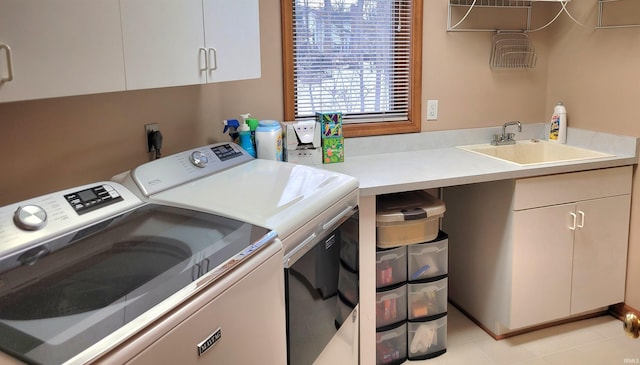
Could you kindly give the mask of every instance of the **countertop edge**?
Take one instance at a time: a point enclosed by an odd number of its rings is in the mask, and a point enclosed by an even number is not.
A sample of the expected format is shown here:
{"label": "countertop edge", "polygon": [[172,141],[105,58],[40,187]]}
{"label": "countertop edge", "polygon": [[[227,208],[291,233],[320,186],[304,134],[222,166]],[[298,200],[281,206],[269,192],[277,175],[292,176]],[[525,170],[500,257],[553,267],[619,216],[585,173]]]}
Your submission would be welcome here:
{"label": "countertop edge", "polygon": [[438,179],[418,181],[405,181],[394,184],[365,186],[361,185],[359,191],[361,196],[381,195],[406,191],[430,189],[469,184],[511,179],[523,178],[546,175],[565,173],[633,165],[637,163],[636,157],[626,157],[603,161],[593,161],[580,163],[568,164],[544,165],[533,168],[523,168],[516,170],[510,170],[463,176],[450,177]]}
{"label": "countertop edge", "polygon": [[[408,143],[405,150],[397,151],[384,151],[380,153],[362,153],[370,148],[371,141],[365,141],[366,147],[355,152],[353,157],[346,156],[344,163],[322,165],[321,168],[353,176],[359,180],[359,196],[369,196],[400,192],[502,180],[633,165],[638,163],[638,147],[640,139],[636,137],[614,135],[586,130],[572,129],[572,134],[568,144],[616,155],[608,158],[549,163],[526,166],[520,166],[490,158],[458,149],[455,145],[468,144],[491,129],[460,130],[462,140],[455,141],[455,131],[448,131],[447,145],[433,145],[432,149],[421,144],[417,149],[415,143]],[[401,138],[414,140],[441,136],[441,131],[431,136],[428,131],[414,136],[390,136],[386,141],[397,143]],[[543,131],[542,125],[535,125],[530,127],[533,136]],[[383,135],[371,140],[379,144],[386,140]]]}

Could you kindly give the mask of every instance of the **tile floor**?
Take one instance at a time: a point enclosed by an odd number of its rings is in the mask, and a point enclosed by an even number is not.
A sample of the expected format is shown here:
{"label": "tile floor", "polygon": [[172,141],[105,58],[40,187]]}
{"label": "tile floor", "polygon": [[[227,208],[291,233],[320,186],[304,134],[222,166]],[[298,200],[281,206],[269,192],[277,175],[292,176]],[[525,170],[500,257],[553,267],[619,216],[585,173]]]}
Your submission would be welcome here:
{"label": "tile floor", "polygon": [[436,358],[423,361],[407,361],[406,364],[449,365],[453,364],[492,365],[515,364],[538,365],[566,365],[570,364],[591,365],[640,364],[640,338],[634,339],[628,336],[622,329],[622,322],[610,316],[604,316],[552,327],[497,341],[493,339],[454,307],[449,304],[448,323],[447,352]]}

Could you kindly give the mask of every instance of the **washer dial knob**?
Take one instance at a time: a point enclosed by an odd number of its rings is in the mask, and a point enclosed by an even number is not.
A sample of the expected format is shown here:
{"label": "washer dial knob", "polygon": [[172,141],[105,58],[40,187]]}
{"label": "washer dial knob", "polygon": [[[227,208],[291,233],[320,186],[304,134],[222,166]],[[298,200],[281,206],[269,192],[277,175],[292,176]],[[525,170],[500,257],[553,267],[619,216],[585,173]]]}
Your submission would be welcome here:
{"label": "washer dial knob", "polygon": [[193,151],[189,157],[190,162],[197,167],[204,168],[208,162],[208,158],[201,152],[199,151]]}
{"label": "washer dial knob", "polygon": [[44,209],[39,206],[35,205],[26,205],[18,208],[14,215],[14,223],[20,228],[24,230],[34,231],[42,228],[46,225],[47,221],[47,215]]}

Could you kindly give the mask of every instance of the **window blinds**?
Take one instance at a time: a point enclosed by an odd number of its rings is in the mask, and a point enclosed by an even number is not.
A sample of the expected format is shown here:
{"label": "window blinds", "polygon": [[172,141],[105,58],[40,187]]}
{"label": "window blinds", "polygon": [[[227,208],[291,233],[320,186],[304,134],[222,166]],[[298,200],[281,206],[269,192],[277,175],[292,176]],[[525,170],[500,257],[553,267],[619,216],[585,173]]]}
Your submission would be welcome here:
{"label": "window blinds", "polygon": [[400,121],[408,118],[410,94],[411,38],[411,0],[293,0],[293,7],[295,115],[297,120],[312,118],[316,112],[343,112],[343,123]]}

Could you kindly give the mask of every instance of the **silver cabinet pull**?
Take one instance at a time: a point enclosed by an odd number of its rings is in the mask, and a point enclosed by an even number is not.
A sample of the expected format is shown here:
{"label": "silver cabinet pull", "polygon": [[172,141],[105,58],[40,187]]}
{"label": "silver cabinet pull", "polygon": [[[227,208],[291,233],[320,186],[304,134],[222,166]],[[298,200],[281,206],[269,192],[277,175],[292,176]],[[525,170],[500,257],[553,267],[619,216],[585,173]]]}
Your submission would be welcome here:
{"label": "silver cabinet pull", "polygon": [[217,70],[217,50],[213,47],[208,49],[209,65],[209,71],[212,71]]}
{"label": "silver cabinet pull", "polygon": [[0,44],[0,50],[3,49],[5,50],[5,54],[7,65],[8,71],[8,75],[9,76],[0,78],[0,83],[9,82],[13,80],[13,74],[12,61],[11,50],[9,46],[5,44]]}
{"label": "silver cabinet pull", "polygon": [[208,67],[208,61],[207,50],[204,48],[199,48],[199,63],[200,67],[199,68],[200,72],[206,72]]}
{"label": "silver cabinet pull", "polygon": [[583,228],[585,223],[585,213],[582,211],[578,211],[578,213],[580,216],[580,223],[576,226],[579,228]]}
{"label": "silver cabinet pull", "polygon": [[572,226],[569,227],[570,230],[574,231],[576,229],[576,225],[577,215],[575,213],[571,212],[570,211],[570,215],[572,216]]}

